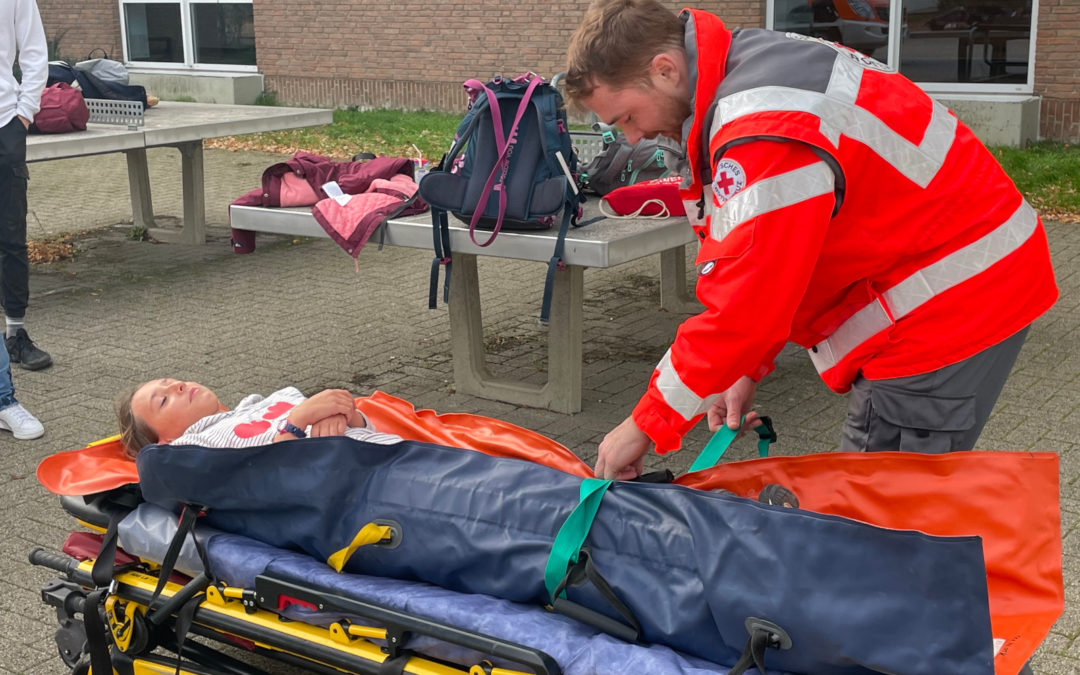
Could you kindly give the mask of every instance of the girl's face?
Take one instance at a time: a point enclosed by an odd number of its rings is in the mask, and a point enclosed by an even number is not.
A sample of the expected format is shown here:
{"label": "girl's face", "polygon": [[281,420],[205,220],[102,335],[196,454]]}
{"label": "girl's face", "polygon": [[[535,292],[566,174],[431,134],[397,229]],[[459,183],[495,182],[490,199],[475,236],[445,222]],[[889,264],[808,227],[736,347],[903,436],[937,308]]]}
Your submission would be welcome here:
{"label": "girl's face", "polygon": [[131,407],[133,415],[149,425],[158,435],[158,443],[168,443],[182,435],[187,428],[202,418],[225,410],[211,390],[196,383],[166,378],[148,382],[137,389],[132,398]]}

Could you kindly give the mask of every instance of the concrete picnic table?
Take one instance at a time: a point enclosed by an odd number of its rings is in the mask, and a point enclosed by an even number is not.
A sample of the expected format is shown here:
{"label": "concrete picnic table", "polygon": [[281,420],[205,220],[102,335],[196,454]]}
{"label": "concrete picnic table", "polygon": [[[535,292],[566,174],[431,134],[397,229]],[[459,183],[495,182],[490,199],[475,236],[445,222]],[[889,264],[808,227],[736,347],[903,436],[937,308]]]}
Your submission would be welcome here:
{"label": "concrete picnic table", "polygon": [[[600,218],[596,200],[587,203],[582,221],[590,224],[568,231],[563,259],[566,268],[555,275],[547,336],[548,365],[546,382],[541,385],[495,377],[489,372],[485,355],[477,258],[483,256],[547,263],[553,253],[557,228],[539,231],[501,231],[490,247],[480,247],[471,241],[468,225],[450,217],[450,238],[453,263],[450,279],[450,307],[451,349],[456,391],[509,403],[572,413],[581,411],[584,268],[608,268],[654,254],[661,255],[661,307],[670,311],[693,312],[701,309],[687,287],[686,246],[697,240],[685,217],[659,219],[641,218]],[[328,237],[308,208],[274,208],[231,205],[230,222],[233,229],[298,236]],[[410,248],[433,249],[432,215],[426,214],[389,219],[368,243]],[[478,241],[484,241],[489,233],[478,232]]]}
{"label": "concrete picnic table", "polygon": [[[158,240],[188,243],[205,243],[205,205],[203,167],[203,140],[218,137],[320,125],[332,122],[332,111],[321,109],[173,102],[164,101],[145,111],[142,125],[137,127],[90,122],[85,131],[57,134],[28,136],[27,162],[35,162],[99,154],[121,152],[126,155],[134,225],[145,228]],[[176,147],[182,155],[183,228],[179,233],[155,227],[146,149],[154,147]]]}

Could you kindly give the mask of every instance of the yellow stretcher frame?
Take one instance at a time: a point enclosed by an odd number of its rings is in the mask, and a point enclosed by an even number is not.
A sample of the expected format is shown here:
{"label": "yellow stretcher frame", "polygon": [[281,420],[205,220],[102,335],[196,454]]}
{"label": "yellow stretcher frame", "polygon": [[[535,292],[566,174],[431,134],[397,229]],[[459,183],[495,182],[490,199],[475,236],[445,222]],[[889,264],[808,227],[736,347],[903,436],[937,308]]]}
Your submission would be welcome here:
{"label": "yellow stretcher frame", "polygon": [[[224,644],[250,643],[263,656],[310,668],[312,672],[377,673],[386,660],[397,659],[400,672],[412,675],[502,675],[559,674],[559,666],[543,652],[350,599],[319,589],[306,589],[292,581],[260,575],[253,590],[211,585],[205,588],[193,614],[193,632]],[[204,675],[223,672],[195,662],[186,662],[177,671],[176,656],[154,653],[153,629],[146,619],[151,602],[156,609],[191,593],[190,587],[167,580],[155,601],[154,594],[158,581],[156,564],[148,563],[140,569],[116,567],[104,604],[106,627],[113,649],[125,654],[124,672],[151,675]],[[78,597],[95,588],[92,578],[94,558],[80,562],[66,555],[37,549],[30,553],[30,562],[61,572],[67,579],[46,585],[57,595],[46,603],[85,613],[77,600],[72,603],[70,593]],[[286,619],[267,608],[279,604],[277,590],[286,589],[289,600],[312,605],[326,598],[328,611],[347,613],[335,600],[350,606],[375,608],[377,618],[386,618],[390,628],[339,620],[325,627]],[[517,663],[516,655],[527,670],[497,667],[487,660],[462,665],[438,661],[407,651],[410,629],[469,648]],[[88,656],[75,663],[71,657],[73,675],[90,674]],[[176,611],[169,615],[165,629],[173,631]],[[100,525],[79,520],[91,529],[101,531]],[[433,632],[425,632],[425,626],[437,627]]]}

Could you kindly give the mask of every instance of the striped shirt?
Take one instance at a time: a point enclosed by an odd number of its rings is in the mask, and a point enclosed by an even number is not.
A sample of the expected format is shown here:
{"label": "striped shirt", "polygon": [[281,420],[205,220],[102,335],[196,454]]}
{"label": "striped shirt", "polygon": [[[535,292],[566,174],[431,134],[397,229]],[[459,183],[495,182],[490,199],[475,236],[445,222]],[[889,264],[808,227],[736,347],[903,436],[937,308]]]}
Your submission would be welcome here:
{"label": "striped shirt", "polygon": [[[265,398],[256,394],[245,397],[235,409],[204,417],[189,427],[181,436],[169,444],[174,445],[193,445],[211,448],[245,448],[268,444],[274,441],[280,421],[286,418],[291,410],[307,399],[296,387],[286,387]],[[401,437],[376,431],[369,421],[366,427],[350,427],[346,429],[345,435],[356,440],[379,444],[392,444],[402,441]]]}

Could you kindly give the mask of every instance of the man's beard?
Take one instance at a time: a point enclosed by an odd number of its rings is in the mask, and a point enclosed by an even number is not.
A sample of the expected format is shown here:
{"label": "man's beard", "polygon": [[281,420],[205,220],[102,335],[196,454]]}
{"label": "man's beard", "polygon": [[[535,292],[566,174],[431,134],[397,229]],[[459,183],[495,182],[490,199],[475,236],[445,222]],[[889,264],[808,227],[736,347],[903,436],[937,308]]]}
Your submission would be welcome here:
{"label": "man's beard", "polygon": [[662,122],[664,128],[654,131],[649,137],[654,138],[658,135],[662,135],[676,141],[682,142],[683,123],[692,115],[691,101],[675,96],[657,93],[664,98],[664,108],[667,112]]}

